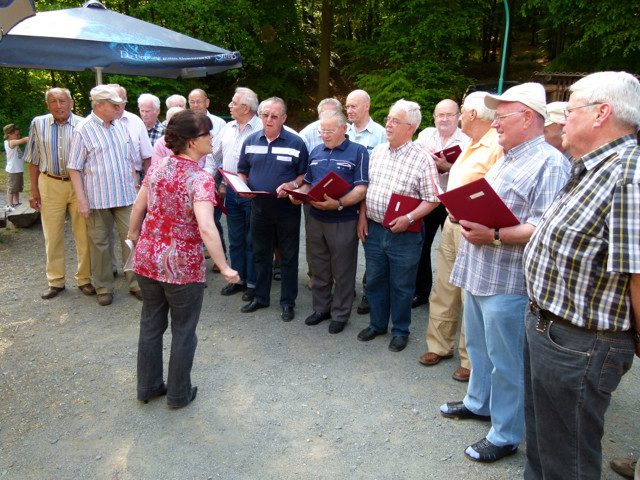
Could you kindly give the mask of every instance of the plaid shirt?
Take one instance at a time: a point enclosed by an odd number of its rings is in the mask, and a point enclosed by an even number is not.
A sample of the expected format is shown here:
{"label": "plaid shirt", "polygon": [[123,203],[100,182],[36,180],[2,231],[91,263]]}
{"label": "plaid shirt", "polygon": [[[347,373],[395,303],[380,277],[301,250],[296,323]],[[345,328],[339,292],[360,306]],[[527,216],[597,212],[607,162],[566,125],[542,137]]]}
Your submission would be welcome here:
{"label": "plaid shirt", "polygon": [[165,129],[166,128],[160,121],[156,121],[155,125],[150,129],[147,130],[148,136],[153,147],[157,140],[164,135]]}
{"label": "plaid shirt", "polygon": [[366,196],[366,209],[368,218],[378,223],[382,223],[392,194],[395,193],[415,198],[419,198],[428,202],[440,202],[435,195],[432,178],[437,178],[437,170],[433,161],[428,155],[411,141],[409,141],[394,151],[390,147],[389,143],[383,143],[374,148],[371,154],[369,165],[369,184]]}
{"label": "plaid shirt", "polygon": [[[490,169],[485,178],[521,223],[537,225],[546,209],[553,201],[557,193],[565,184],[569,177],[570,166],[568,161],[562,154],[545,142],[543,136],[539,136],[510,150]],[[468,242],[463,237],[451,276],[451,283],[468,291],[475,296],[486,296],[500,294],[526,294],[522,263],[524,245],[503,244],[498,246],[492,244],[476,246]]]}
{"label": "plaid shirt", "polygon": [[568,320],[579,327],[601,330],[625,331],[630,328],[631,306],[629,273],[640,273],[640,172],[638,168],[640,153],[633,134],[615,140],[576,160],[571,179],[545,214],[524,252],[524,265],[529,297],[540,307]]}

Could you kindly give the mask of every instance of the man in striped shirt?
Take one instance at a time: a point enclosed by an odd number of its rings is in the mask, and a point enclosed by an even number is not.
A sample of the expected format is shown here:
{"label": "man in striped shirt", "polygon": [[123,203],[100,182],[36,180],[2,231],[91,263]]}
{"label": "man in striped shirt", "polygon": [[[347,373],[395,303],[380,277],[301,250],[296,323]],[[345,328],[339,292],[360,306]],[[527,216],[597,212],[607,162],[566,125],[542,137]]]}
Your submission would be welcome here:
{"label": "man in striped shirt", "polygon": [[46,91],[45,100],[50,113],[32,119],[24,160],[28,162],[31,181],[31,193],[29,201],[31,207],[41,212],[41,219],[45,241],[47,288],[40,296],[44,299],[52,299],[65,288],[65,254],[64,227],[66,212],[69,211],[77,254],[78,266],[75,276],[78,287],[84,295],[93,295],[97,292],[91,283],[91,268],[87,233],[85,219],[78,214],[77,201],[66,167],[73,131],[83,118],[72,114],[73,102],[69,89],[53,88]]}
{"label": "man in striped shirt", "polygon": [[631,367],[634,352],[640,355],[637,331],[640,327],[640,154],[636,138],[640,123],[640,82],[626,72],[599,72],[583,78],[570,87],[571,96],[564,111],[564,134],[572,156],[572,174],[568,183],[545,213],[524,252],[524,270],[531,307],[526,319],[525,370],[525,395],[527,458],[524,479],[560,478],[573,479],[599,479],[601,474],[601,443],[606,409],[622,376]]}
{"label": "man in striped shirt", "polygon": [[[109,233],[114,221],[119,233],[123,257],[129,252],[125,242],[127,235],[131,208],[136,196],[136,189],[139,185],[135,169],[135,158],[131,141],[124,125],[117,118],[118,106],[126,103],[111,86],[100,85],[91,90],[92,113],[79,125],[74,133],[67,167],[77,198],[79,214],[86,219],[91,257],[92,274],[98,295],[99,304],[105,306],[113,302],[114,280],[111,257],[109,253]],[[141,300],[140,290],[133,272],[124,272],[131,295]]]}

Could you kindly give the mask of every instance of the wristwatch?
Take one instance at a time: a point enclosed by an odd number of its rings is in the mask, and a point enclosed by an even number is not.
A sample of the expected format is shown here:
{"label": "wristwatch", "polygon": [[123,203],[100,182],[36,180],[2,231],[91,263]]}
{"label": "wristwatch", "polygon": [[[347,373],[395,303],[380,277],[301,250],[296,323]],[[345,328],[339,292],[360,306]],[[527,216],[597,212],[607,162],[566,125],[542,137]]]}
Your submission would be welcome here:
{"label": "wristwatch", "polygon": [[494,234],[493,246],[494,245],[498,246],[502,245],[502,243],[500,239],[499,229],[495,229]]}
{"label": "wristwatch", "polygon": [[337,211],[342,211],[344,207],[341,200],[342,199],[338,199],[338,203],[339,205],[337,209]]}
{"label": "wristwatch", "polygon": [[292,185],[293,184],[295,189],[299,188],[301,186],[295,181],[296,180],[292,181]]}
{"label": "wristwatch", "polygon": [[407,217],[409,221],[409,225],[411,226],[415,224],[415,221],[410,214],[406,214],[406,218]]}

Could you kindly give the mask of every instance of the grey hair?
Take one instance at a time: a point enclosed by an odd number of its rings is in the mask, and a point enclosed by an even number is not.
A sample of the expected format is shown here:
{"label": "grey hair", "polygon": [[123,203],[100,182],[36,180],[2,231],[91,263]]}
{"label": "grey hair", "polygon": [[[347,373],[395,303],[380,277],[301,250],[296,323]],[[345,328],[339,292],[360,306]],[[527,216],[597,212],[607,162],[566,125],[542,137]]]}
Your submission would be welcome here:
{"label": "grey hair", "polygon": [[126,101],[127,101],[127,92],[126,88],[118,84],[114,84],[108,84],[107,86],[114,88],[118,94],[118,89],[121,89],[123,94],[122,98]]}
{"label": "grey hair", "polygon": [[317,110],[319,115],[324,109],[325,105],[329,105],[334,106],[336,110],[340,111],[344,110],[343,109],[341,102],[335,98],[326,98],[322,100],[318,103]]}
{"label": "grey hair", "polygon": [[57,87],[53,87],[46,90],[45,95],[45,102],[47,102],[48,98],[49,95],[52,91],[57,90],[64,92],[67,96],[69,100],[69,101],[73,101],[70,91],[66,88]]}
{"label": "grey hair", "polygon": [[238,87],[235,89],[235,93],[240,95],[241,101],[242,104],[247,106],[250,108],[251,112],[256,113],[258,110],[259,105],[258,101],[258,97],[256,93],[250,89],[245,87]]}
{"label": "grey hair", "polygon": [[344,127],[347,123],[347,119],[344,114],[341,110],[335,111],[337,110],[324,110],[319,115],[319,120],[325,119],[338,118],[338,127],[340,128]]}
{"label": "grey hair", "polygon": [[187,99],[183,96],[178,94],[174,94],[170,96],[164,101],[167,107],[167,108],[171,108],[170,104],[175,100],[179,100],[183,108],[186,108],[187,103]]}
{"label": "grey hair", "polygon": [[475,110],[477,114],[477,118],[482,121],[489,122],[489,123],[493,122],[495,114],[495,110],[489,108],[485,105],[484,100],[488,93],[483,91],[475,91],[467,95],[463,103],[464,110]]}
{"label": "grey hair", "polygon": [[640,82],[632,75],[626,72],[605,71],[591,74],[579,80],[570,87],[569,91],[578,95],[586,104],[593,104],[601,102],[610,104],[612,108],[612,118],[624,126],[632,127],[637,132],[640,127]]}
{"label": "grey hair", "polygon": [[419,104],[412,101],[408,101],[404,99],[400,99],[393,104],[390,109],[398,109],[403,110],[406,114],[406,120],[417,129],[421,122],[422,117],[421,112],[421,108]]}
{"label": "grey hair", "polygon": [[138,98],[137,102],[139,107],[141,103],[143,103],[151,101],[154,109],[156,111],[160,110],[160,101],[158,97],[152,94],[148,93],[142,93]]}
{"label": "grey hair", "polygon": [[282,107],[282,113],[283,115],[287,113],[287,109],[286,104],[283,99],[274,96],[266,99],[261,102],[258,108],[258,112],[259,116],[261,114],[264,107],[267,103],[277,103],[281,105]]}

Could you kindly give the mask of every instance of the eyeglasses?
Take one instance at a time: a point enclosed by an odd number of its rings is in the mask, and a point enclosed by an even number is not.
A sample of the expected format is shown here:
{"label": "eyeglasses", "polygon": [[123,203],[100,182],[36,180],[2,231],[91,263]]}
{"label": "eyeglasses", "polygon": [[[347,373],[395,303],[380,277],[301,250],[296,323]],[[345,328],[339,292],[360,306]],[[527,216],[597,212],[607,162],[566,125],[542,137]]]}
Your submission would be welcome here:
{"label": "eyeglasses", "polygon": [[211,136],[211,133],[209,131],[198,134],[197,136],[193,137],[194,140],[201,137],[206,136]]}
{"label": "eyeglasses", "polygon": [[396,118],[386,117],[384,119],[385,124],[388,124],[393,126],[402,125],[407,125],[412,126],[412,124],[411,123],[403,122],[398,121]]}
{"label": "eyeglasses", "polygon": [[504,118],[514,115],[519,114],[526,112],[526,110],[522,110],[522,111],[513,112],[508,114],[500,115],[495,115],[494,118],[494,122],[500,123]]}
{"label": "eyeglasses", "polygon": [[338,131],[336,130],[319,130],[320,135],[332,135]]}
{"label": "eyeglasses", "polygon": [[267,114],[261,114],[260,117],[264,120],[269,120],[267,119],[275,120],[281,117],[281,115]]}
{"label": "eyeglasses", "polygon": [[459,115],[460,114],[456,113],[454,114],[434,114],[434,119],[443,120],[450,119],[448,118],[453,118]]}
{"label": "eyeglasses", "polygon": [[564,114],[565,119],[567,119],[572,111],[574,110],[592,106],[596,105],[600,105],[603,103],[599,102],[595,102],[597,103],[592,103],[578,106],[565,108],[563,112]]}

